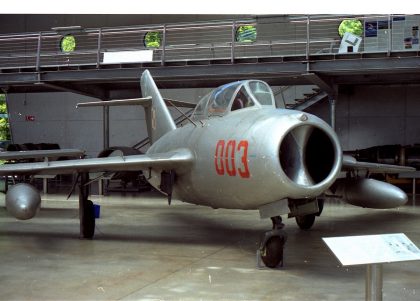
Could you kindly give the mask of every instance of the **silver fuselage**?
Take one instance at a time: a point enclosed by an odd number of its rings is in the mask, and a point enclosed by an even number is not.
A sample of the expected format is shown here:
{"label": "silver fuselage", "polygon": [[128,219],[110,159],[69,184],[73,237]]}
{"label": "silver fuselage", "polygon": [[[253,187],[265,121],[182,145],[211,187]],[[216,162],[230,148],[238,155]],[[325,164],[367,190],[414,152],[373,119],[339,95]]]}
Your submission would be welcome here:
{"label": "silver fuselage", "polygon": [[[247,108],[233,112],[223,117],[213,117],[202,121],[202,125],[189,124],[168,133],[151,146],[146,154],[161,153],[187,147],[195,157],[192,167],[177,169],[174,190],[174,197],[186,202],[220,208],[257,209],[262,205],[286,198],[306,198],[318,196],[334,182],[341,168],[341,149],[336,135],[328,124],[315,116],[297,111],[269,108]],[[305,173],[306,152],[305,147],[314,128],[323,133],[331,143],[333,157],[327,173],[318,181],[309,178]],[[297,154],[287,157],[300,172],[286,174],[280,160],[280,153],[289,150]],[[159,189],[161,170],[154,169],[149,181],[155,188]],[[287,134],[295,131],[292,138],[286,139]],[[294,145],[280,147],[282,143],[290,143]]]}

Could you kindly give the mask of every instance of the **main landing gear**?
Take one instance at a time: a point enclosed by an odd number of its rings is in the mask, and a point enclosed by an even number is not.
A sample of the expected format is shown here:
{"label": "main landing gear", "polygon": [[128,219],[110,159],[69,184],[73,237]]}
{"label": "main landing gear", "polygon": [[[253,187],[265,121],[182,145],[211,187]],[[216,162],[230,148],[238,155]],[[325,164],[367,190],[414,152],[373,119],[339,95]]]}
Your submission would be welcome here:
{"label": "main landing gear", "polygon": [[89,179],[88,173],[84,172],[80,174],[79,200],[79,208],[80,230],[80,238],[88,239],[92,239],[94,235],[95,227],[95,218],[93,202],[90,200],[88,200],[89,192],[89,185],[86,185]]}
{"label": "main landing gear", "polygon": [[[284,225],[280,216],[271,217],[273,225],[273,229],[265,233],[259,248],[257,261],[259,261],[260,257],[265,265],[270,268],[274,268],[278,266],[283,266],[283,250],[288,236],[284,230]],[[289,208],[291,212],[288,217],[295,217],[297,223],[300,229],[304,230],[308,230],[313,226],[316,216],[320,216],[322,212],[324,203],[324,199],[316,199],[308,200],[294,200],[293,203],[289,203]]]}
{"label": "main landing gear", "polygon": [[273,225],[273,229],[265,233],[259,249],[259,253],[263,262],[266,266],[270,268],[274,268],[278,266],[283,266],[283,251],[287,238],[287,234],[283,229],[284,225],[280,216],[271,217]]}
{"label": "main landing gear", "polygon": [[296,222],[300,229],[305,230],[309,230],[313,225],[315,221],[316,216],[320,216],[323,210],[324,203],[324,199],[317,199],[318,212],[304,215],[299,215],[295,216],[295,218]]}

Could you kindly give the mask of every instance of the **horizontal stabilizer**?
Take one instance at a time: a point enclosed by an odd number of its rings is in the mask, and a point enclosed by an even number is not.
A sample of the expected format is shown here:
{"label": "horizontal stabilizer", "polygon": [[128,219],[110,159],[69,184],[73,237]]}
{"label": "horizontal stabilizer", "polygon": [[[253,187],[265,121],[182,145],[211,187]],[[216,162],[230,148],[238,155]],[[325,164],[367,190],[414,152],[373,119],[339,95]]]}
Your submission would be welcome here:
{"label": "horizontal stabilizer", "polygon": [[[133,105],[150,106],[152,98],[150,97],[143,97],[145,98],[140,98],[124,99],[116,100],[102,101],[92,102],[78,103],[76,106],[77,108],[82,107],[109,106],[124,106]],[[172,99],[164,98],[165,103],[172,106],[173,105],[178,107],[195,108],[196,104],[188,102],[177,100]]]}
{"label": "horizontal stabilizer", "polygon": [[394,165],[384,164],[365,162],[361,162],[357,161],[354,157],[347,155],[343,155],[343,162],[342,166],[343,170],[362,170],[367,171],[371,173],[392,173],[413,172],[417,170],[414,167]]}
{"label": "horizontal stabilizer", "polygon": [[197,104],[183,101],[177,100],[166,98],[164,98],[165,103],[168,105],[168,104],[172,106],[173,105],[179,107],[194,108],[198,105]]}
{"label": "horizontal stabilizer", "polygon": [[151,104],[152,98],[150,97],[146,97],[142,98],[124,99],[118,100],[102,101],[92,102],[78,103],[75,108],[82,107],[86,107],[107,106],[120,106],[133,105],[150,106]]}

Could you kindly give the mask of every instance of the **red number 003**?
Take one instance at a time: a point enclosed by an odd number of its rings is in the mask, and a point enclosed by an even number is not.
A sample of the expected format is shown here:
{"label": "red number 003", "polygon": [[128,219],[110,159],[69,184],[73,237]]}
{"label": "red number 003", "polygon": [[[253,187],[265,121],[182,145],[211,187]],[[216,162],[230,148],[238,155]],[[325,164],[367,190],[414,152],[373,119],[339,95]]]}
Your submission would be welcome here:
{"label": "red number 003", "polygon": [[[224,140],[219,140],[216,146],[215,153],[215,168],[218,175],[225,175],[234,176],[238,175],[243,178],[249,178],[250,174],[248,166],[248,141],[242,140],[238,143],[234,140],[228,140],[227,142]],[[236,157],[240,156],[240,165],[237,169],[236,164]]]}

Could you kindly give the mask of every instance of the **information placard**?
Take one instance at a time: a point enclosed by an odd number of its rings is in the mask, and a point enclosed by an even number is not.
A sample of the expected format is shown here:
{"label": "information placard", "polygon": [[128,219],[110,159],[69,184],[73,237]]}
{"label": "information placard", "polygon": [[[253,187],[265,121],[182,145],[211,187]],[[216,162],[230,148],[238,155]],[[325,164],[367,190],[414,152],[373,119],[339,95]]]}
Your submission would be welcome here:
{"label": "information placard", "polygon": [[395,234],[372,235],[358,236],[334,237],[327,238],[323,238],[324,241],[338,259],[343,266],[370,264],[395,262],[416,260],[420,260],[420,251],[414,243],[403,233],[399,233]]}

